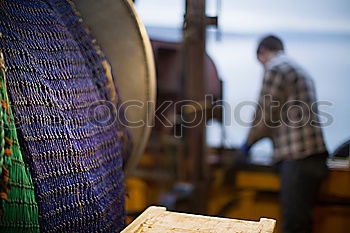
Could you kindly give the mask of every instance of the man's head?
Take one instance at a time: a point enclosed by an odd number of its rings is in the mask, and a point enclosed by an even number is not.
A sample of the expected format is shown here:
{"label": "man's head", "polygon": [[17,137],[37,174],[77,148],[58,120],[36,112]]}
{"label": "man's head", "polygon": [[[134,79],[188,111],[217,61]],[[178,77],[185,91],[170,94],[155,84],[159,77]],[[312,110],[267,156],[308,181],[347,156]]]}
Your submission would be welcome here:
{"label": "man's head", "polygon": [[284,46],[282,40],[277,37],[273,35],[269,35],[261,39],[258,46],[257,51],[257,58],[261,64],[265,66],[271,58],[281,51],[284,51]]}

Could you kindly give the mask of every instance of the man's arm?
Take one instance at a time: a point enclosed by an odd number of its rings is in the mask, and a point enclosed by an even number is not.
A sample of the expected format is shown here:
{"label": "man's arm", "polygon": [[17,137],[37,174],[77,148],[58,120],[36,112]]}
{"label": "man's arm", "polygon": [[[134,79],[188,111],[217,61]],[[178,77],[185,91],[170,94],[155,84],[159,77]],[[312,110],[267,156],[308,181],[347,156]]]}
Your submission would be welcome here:
{"label": "man's arm", "polygon": [[287,81],[282,73],[275,70],[268,70],[265,74],[257,108],[256,109],[253,122],[247,138],[246,145],[251,146],[262,138],[271,136],[271,129],[277,127],[281,124],[280,117],[280,110],[283,105],[285,101],[285,85],[286,81]]}

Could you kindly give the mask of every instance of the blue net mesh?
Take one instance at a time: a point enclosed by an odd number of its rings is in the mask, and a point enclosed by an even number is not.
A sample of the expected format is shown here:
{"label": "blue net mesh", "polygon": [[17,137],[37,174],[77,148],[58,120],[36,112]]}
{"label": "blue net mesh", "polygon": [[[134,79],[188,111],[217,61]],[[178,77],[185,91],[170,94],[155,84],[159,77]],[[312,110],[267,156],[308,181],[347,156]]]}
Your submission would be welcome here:
{"label": "blue net mesh", "polygon": [[124,204],[123,163],[130,150],[129,135],[122,123],[120,105],[121,101],[118,93],[114,99],[114,90],[109,88],[109,81],[105,65],[106,58],[94,39],[84,27],[81,19],[71,2],[62,0],[33,1],[7,0],[0,2],[0,48],[4,55],[7,69],[7,87],[18,129],[21,146],[25,159],[29,165],[32,176],[39,209],[39,220],[41,231],[46,232],[64,231],[69,232],[103,232],[120,231],[124,225]]}

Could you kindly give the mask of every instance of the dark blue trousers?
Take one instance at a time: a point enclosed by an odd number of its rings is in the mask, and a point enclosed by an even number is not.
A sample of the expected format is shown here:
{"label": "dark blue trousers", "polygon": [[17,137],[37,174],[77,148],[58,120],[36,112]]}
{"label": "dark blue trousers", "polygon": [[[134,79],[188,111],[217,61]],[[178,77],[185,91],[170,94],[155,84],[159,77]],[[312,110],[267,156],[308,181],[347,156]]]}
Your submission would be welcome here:
{"label": "dark blue trousers", "polygon": [[280,199],[281,205],[282,225],[283,233],[312,233],[312,208],[317,198],[320,187],[327,174],[328,169],[326,165],[326,160],[329,154],[325,153],[310,156],[304,159],[283,161],[279,165],[279,169],[281,180],[281,184]]}

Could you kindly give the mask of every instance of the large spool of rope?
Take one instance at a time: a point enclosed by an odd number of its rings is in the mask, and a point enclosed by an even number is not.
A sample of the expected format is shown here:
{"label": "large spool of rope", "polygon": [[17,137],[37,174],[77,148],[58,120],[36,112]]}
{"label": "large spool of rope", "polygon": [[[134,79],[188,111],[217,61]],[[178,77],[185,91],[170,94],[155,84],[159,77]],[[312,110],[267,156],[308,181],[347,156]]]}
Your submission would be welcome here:
{"label": "large spool of rope", "polygon": [[135,168],[148,140],[154,115],[155,98],[156,90],[154,63],[153,54],[150,42],[144,26],[138,17],[131,1],[125,0],[74,0],[77,8],[81,14],[85,24],[89,28],[103,50],[108,59],[111,64],[119,91],[126,107],[126,117],[129,122],[129,127],[132,137],[134,145],[132,153],[126,167],[126,174],[129,174],[132,169]]}

